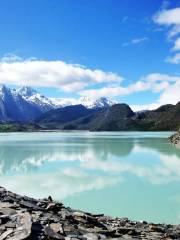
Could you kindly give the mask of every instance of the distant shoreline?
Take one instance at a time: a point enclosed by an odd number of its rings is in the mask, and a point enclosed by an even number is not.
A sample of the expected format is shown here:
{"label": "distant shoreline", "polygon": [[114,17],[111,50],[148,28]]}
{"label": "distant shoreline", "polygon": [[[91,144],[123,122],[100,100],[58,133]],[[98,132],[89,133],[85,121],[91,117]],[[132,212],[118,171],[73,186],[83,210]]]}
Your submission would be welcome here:
{"label": "distant shoreline", "polygon": [[26,133],[31,132],[29,133],[38,132],[36,133],[41,132],[171,132],[175,133],[175,131],[173,130],[168,130],[157,129],[155,130],[143,129],[131,130],[133,129],[127,130],[129,129],[121,130],[115,130],[111,129],[105,130],[98,130],[80,129],[70,129],[52,128],[44,128],[36,124],[30,123],[31,124],[27,124],[21,123],[23,124],[17,123],[0,123],[0,133],[18,133],[22,132]]}

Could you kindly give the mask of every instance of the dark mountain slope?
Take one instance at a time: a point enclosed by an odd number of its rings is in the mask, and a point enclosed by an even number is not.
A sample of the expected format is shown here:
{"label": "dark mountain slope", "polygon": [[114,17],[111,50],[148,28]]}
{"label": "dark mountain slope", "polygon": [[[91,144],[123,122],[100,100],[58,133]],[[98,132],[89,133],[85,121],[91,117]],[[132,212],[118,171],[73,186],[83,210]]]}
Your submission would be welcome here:
{"label": "dark mountain slope", "polygon": [[36,123],[37,123],[42,126],[58,128],[61,128],[65,123],[76,120],[76,119],[84,117],[89,115],[99,110],[95,109],[88,109],[82,105],[74,105],[72,106],[68,106],[63,108],[59,108],[54,110],[51,110],[43,114],[37,119],[36,118]]}
{"label": "dark mountain slope", "polygon": [[138,115],[137,120],[136,118],[136,123],[139,128],[143,130],[155,130],[164,131],[171,130],[175,130],[179,129],[180,125],[180,101],[178,104],[174,105],[166,105],[162,106],[155,110],[146,112]]}
{"label": "dark mountain slope", "polygon": [[176,105],[166,105],[162,106],[155,110],[138,113],[134,113],[131,109],[127,104],[116,104],[108,108],[101,109],[97,110],[88,109],[81,105],[71,106],[49,111],[41,116],[36,123],[40,124],[40,127],[53,129],[76,130],[104,131],[166,131],[177,130],[180,126],[180,102]]}
{"label": "dark mountain slope", "polygon": [[140,113],[135,113],[131,110],[129,106],[125,104],[117,104],[107,109],[79,119],[75,121],[67,123],[61,128],[66,129],[81,129],[95,131],[120,131],[124,130],[124,131],[128,130],[135,131],[166,131],[177,130],[180,126],[180,102],[176,105],[164,105],[157,109],[152,111],[148,111]]}
{"label": "dark mountain slope", "polygon": [[96,113],[90,115],[73,122],[68,123],[63,126],[63,129],[81,129],[95,131],[112,131],[129,130],[133,130],[134,126],[134,122],[133,118],[135,114],[128,105],[124,104],[116,104],[108,108]]}

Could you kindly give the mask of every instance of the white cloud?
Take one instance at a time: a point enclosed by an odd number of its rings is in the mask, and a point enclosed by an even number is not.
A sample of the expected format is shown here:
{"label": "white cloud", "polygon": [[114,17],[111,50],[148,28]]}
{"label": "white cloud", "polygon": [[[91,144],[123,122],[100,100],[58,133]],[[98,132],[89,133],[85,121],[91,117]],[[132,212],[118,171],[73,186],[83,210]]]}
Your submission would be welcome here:
{"label": "white cloud", "polygon": [[174,56],[170,57],[167,58],[166,61],[174,64],[180,64],[180,53],[175,54]]}
{"label": "white cloud", "polygon": [[174,46],[172,50],[175,51],[180,50],[180,38],[179,38],[175,41]]}
{"label": "white cloud", "polygon": [[131,109],[136,112],[138,111],[147,110],[152,110],[156,109],[161,105],[158,103],[153,103],[149,104],[145,104],[137,105],[139,104],[134,105],[130,105]]}
{"label": "white cloud", "polygon": [[166,88],[161,95],[159,99],[160,104],[166,104],[170,103],[175,104],[180,101],[180,79],[173,84]]}
{"label": "white cloud", "polygon": [[131,43],[134,44],[138,44],[143,42],[149,40],[149,38],[145,37],[141,38],[138,38],[132,39]]}
{"label": "white cloud", "polygon": [[155,73],[153,73],[141,78],[139,78],[141,79],[133,84],[132,84],[125,87],[119,86],[111,87],[107,86],[100,89],[95,89],[81,90],[80,95],[84,96],[88,95],[91,97],[96,96],[100,97],[105,96],[123,96],[131,94],[137,92],[150,90],[154,92],[159,92],[164,90],[168,88],[170,83],[171,84],[175,82],[180,81],[180,76],[173,76],[165,74]]}
{"label": "white cloud", "polygon": [[166,26],[175,25],[179,25],[180,23],[180,8],[173,8],[175,9],[171,9],[163,10],[161,11],[156,14],[155,15],[153,18],[155,22],[161,25],[168,25]]}
{"label": "white cloud", "polygon": [[149,40],[149,38],[147,37],[143,37],[141,38],[135,38],[130,41],[131,42],[126,42],[121,45],[124,47],[130,45],[135,45],[140,44]]}
{"label": "white cloud", "polygon": [[[172,9],[164,9],[155,14],[153,18],[154,22],[160,25],[170,27],[170,29],[168,33],[168,38],[171,39],[178,36],[180,33],[180,7]],[[179,51],[180,49],[180,38],[176,38],[178,39],[173,39],[174,45],[172,49],[174,51]],[[168,62],[172,63],[179,64],[179,60],[177,60],[178,55],[173,56],[175,57],[169,58]]]}
{"label": "white cloud", "polygon": [[159,99],[156,102],[148,104],[136,105],[131,105],[131,107],[134,111],[147,110],[151,110],[156,109],[161,106],[167,104],[175,104],[180,101],[179,92],[180,94],[180,76],[179,79],[172,84],[167,85],[167,86],[164,90],[160,95]]}
{"label": "white cloud", "polygon": [[[132,84],[122,86],[123,77],[115,73],[107,72],[97,69],[93,70],[77,64],[71,64],[61,61],[46,61],[34,59],[22,60],[21,58],[15,55],[7,55],[1,59],[0,66],[0,83],[5,83],[16,85],[26,85],[38,87],[55,87],[67,92],[75,92],[81,96],[88,96],[93,99],[96,99],[100,97],[119,97],[128,95],[139,92],[148,91],[160,93],[160,97],[156,102],[149,105],[134,105],[132,109],[151,109],[167,103],[172,103],[174,104],[179,101],[180,83],[180,76],[157,73],[149,74],[141,78]],[[176,58],[168,59],[168,61],[173,61],[178,63],[180,60],[180,56],[177,52]],[[65,102],[72,101],[72,99],[64,99]],[[99,84],[103,84],[101,88],[97,87]],[[77,99],[73,99],[74,103],[79,101]]]}
{"label": "white cloud", "polygon": [[133,84],[129,85],[125,87],[120,86],[114,87],[109,87],[107,86],[100,89],[94,89],[82,90],[79,95],[85,96],[87,95],[93,98],[94,96],[98,97],[107,96],[112,97],[119,96],[124,96],[129,95],[133,93],[147,91],[156,92],[160,93],[159,99],[155,102],[147,105],[141,104],[143,105],[133,105],[131,106],[133,110],[137,111],[147,109],[151,110],[157,108],[162,105],[172,103],[170,104],[175,104],[179,101],[180,101],[179,97],[180,87],[180,76],[176,76],[165,74],[155,73],[153,73],[143,77],[138,81]]}
{"label": "white cloud", "polygon": [[180,25],[174,25],[176,26],[172,27],[173,28],[169,31],[168,36],[170,38],[174,37],[180,33]]}
{"label": "white cloud", "polygon": [[9,62],[21,61],[22,59],[22,58],[14,54],[10,53],[6,54],[0,59],[0,62],[6,62],[9,63],[7,62],[11,63]]}
{"label": "white cloud", "polygon": [[146,76],[140,79],[143,80],[144,80],[148,82],[172,82],[179,81],[180,79],[180,77],[179,76],[175,76],[166,74],[156,73],[153,73],[149,74]]}
{"label": "white cloud", "polygon": [[111,83],[116,82],[120,83],[124,78],[115,73],[110,72],[106,72],[99,69],[95,69],[93,70],[80,65],[74,64],[69,64],[65,62],[61,61],[51,61],[36,60],[27,59],[29,60],[24,60],[14,55],[10,56],[6,56],[1,59],[0,66],[0,83],[4,84],[5,83],[17,85],[25,85],[41,87],[55,87],[61,89],[65,91],[77,91],[86,87],[92,84],[106,83]]}
{"label": "white cloud", "polygon": [[61,105],[62,106],[74,105],[79,104],[79,100],[74,98],[50,98],[51,101],[57,106]]}

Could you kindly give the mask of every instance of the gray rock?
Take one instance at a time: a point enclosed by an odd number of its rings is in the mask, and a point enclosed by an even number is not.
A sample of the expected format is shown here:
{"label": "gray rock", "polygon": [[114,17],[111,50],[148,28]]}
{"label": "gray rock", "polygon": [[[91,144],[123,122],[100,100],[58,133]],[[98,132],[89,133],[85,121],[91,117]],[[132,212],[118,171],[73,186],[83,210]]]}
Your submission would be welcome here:
{"label": "gray rock", "polygon": [[13,231],[14,230],[10,229],[1,234],[0,239],[1,240],[3,240],[7,238]]}
{"label": "gray rock", "polygon": [[38,239],[36,240],[46,239],[87,240],[110,239],[149,239],[153,240],[164,239],[168,240],[173,239],[180,239],[180,225],[158,224],[148,223],[144,221],[139,222],[130,220],[126,218],[114,218],[100,214],[95,215],[65,207],[60,203],[55,202],[51,199],[38,200],[19,195],[12,193],[1,187],[0,188],[0,240],[9,240]]}
{"label": "gray rock", "polygon": [[59,234],[53,230],[53,229],[48,226],[46,226],[44,230],[45,236],[49,237],[53,239],[62,239],[62,240],[66,238],[62,235],[60,234]]}
{"label": "gray rock", "polygon": [[99,238],[97,234],[93,233],[88,233],[84,235],[83,236],[88,240],[98,240]]}

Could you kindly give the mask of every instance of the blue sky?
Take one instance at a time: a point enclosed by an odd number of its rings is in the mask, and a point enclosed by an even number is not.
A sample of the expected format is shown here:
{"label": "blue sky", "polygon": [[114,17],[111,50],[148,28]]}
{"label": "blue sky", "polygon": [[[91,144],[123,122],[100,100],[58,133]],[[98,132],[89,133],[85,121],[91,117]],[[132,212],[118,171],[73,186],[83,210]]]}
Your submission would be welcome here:
{"label": "blue sky", "polygon": [[162,104],[175,103],[180,100],[177,95],[180,90],[180,73],[179,69],[180,61],[180,1],[144,0],[67,0],[33,0],[29,1],[19,0],[14,1],[4,0],[0,2],[0,54],[1,58],[0,69],[0,82],[11,86],[26,85],[31,85],[49,97],[65,97],[78,98],[82,96],[89,96],[93,98],[105,96],[132,105],[136,108],[152,108]]}

